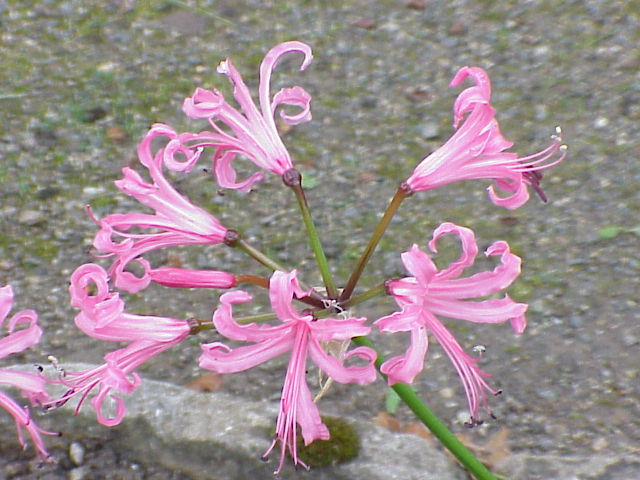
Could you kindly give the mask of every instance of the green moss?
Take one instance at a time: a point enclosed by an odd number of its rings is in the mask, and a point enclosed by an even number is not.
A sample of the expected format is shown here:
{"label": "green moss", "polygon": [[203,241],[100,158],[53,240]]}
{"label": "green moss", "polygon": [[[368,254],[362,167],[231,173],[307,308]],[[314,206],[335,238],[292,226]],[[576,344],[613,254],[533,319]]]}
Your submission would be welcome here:
{"label": "green moss", "polygon": [[322,421],[328,427],[331,436],[329,440],[317,440],[305,447],[301,434],[297,438],[298,458],[311,467],[318,467],[337,464],[347,462],[357,457],[360,449],[360,440],[358,435],[350,424],[339,418],[327,416],[323,416]]}

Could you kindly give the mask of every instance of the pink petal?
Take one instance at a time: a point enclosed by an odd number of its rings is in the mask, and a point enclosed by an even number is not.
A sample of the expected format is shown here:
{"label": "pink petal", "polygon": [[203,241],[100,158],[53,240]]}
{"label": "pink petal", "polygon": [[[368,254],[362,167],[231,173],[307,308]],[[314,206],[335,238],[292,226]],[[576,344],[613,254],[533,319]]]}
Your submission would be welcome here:
{"label": "pink petal", "polygon": [[452,263],[446,268],[437,273],[436,277],[439,279],[455,277],[459,276],[465,268],[472,266],[478,253],[478,249],[473,231],[467,228],[459,226],[449,222],[445,222],[438,227],[434,232],[433,237],[429,244],[429,248],[435,253],[437,252],[436,245],[437,240],[443,235],[452,233],[458,235],[461,242],[462,251],[458,260]]}
{"label": "pink petal", "polygon": [[422,326],[423,324],[421,319],[422,311],[422,306],[419,304],[408,304],[403,306],[402,310],[380,318],[374,322],[381,332],[388,333],[394,333],[402,331],[409,331]]}
{"label": "pink petal", "polygon": [[202,344],[201,348],[203,352],[199,359],[199,366],[202,368],[215,371],[221,373],[234,373],[246,370],[262,363],[284,353],[292,348],[294,338],[290,335],[265,341],[253,345],[243,346],[232,349],[218,342],[207,344]]}
{"label": "pink petal", "polygon": [[213,319],[214,325],[219,333],[224,336],[233,340],[257,342],[273,338],[278,335],[284,336],[289,335],[289,331],[293,326],[290,324],[282,324],[275,326],[264,324],[259,325],[255,323],[245,324],[238,324],[233,317],[232,305],[238,303],[244,303],[249,301],[253,298],[247,293],[238,289],[238,291],[227,292],[220,297],[220,307],[214,312]]}
{"label": "pink petal", "polygon": [[508,287],[513,283],[520,273],[521,260],[518,256],[511,253],[506,242],[500,241],[494,243],[486,252],[486,256],[501,255],[501,264],[496,267],[491,271],[481,272],[466,278],[450,279],[443,280],[437,279],[429,284],[429,294],[444,298],[452,298],[463,299],[475,297],[482,297],[495,293]]}
{"label": "pink petal", "polygon": [[[416,279],[421,288],[425,288],[429,283],[437,271],[437,268],[426,253],[421,250],[415,243],[410,250],[401,254],[402,261],[405,267]],[[392,288],[396,288],[397,284]]]}
{"label": "pink petal", "polygon": [[289,115],[283,110],[280,111],[280,115],[284,122],[289,125],[297,125],[301,123],[309,121],[312,119],[310,107],[311,96],[302,88],[296,85],[295,87],[283,89],[274,95],[271,109],[274,113],[278,106],[283,105],[289,105],[298,107],[301,111],[294,115]]}
{"label": "pink petal", "polygon": [[363,324],[368,320],[365,316],[359,318],[350,318],[344,319],[326,318],[311,322],[308,322],[308,326],[311,332],[312,337],[319,341],[344,340],[359,336],[364,336],[369,335],[371,328]]}
{"label": "pink petal", "polygon": [[[302,42],[294,41],[288,41],[280,44],[274,47],[265,55],[260,68],[260,76],[259,91],[260,105],[265,119],[272,129],[275,130],[275,125],[273,121],[273,113],[278,102],[274,99],[273,105],[269,100],[270,84],[270,80],[273,70],[285,54],[292,52],[298,52],[303,54],[304,58],[299,70],[302,71],[311,63],[313,56],[310,47]],[[304,95],[300,95],[300,99],[304,104]]]}
{"label": "pink petal", "polygon": [[256,172],[243,181],[236,183],[236,172],[231,165],[232,161],[235,159],[236,153],[235,151],[222,151],[218,150],[214,157],[214,170],[219,187],[239,190],[244,192],[248,192],[252,189],[254,184],[263,180],[265,175],[260,172]]}
{"label": "pink petal", "polygon": [[29,415],[27,410],[19,405],[12,399],[4,393],[0,392],[0,407],[6,410],[14,419],[18,433],[19,442],[24,448],[25,444],[22,434],[22,428],[26,429],[31,438],[37,453],[40,458],[46,461],[50,459],[50,455],[47,451],[43,441],[41,435],[58,435],[54,432],[46,431],[38,427]]}
{"label": "pink petal", "polygon": [[220,110],[222,106],[226,103],[223,96],[218,91],[214,92],[197,87],[192,97],[185,98],[183,105],[183,110],[186,115],[194,119],[203,118],[209,118],[215,116]]}
{"label": "pink petal", "polygon": [[311,320],[311,315],[301,315],[292,305],[292,301],[293,297],[302,298],[308,293],[301,289],[296,278],[298,272],[294,270],[288,273],[277,271],[274,272],[270,280],[269,295],[273,310],[280,319],[284,321],[289,320]]}
{"label": "pink petal", "polygon": [[0,325],[3,323],[11,309],[13,304],[13,291],[11,285],[7,285],[0,288]]}
{"label": "pink petal", "polygon": [[528,190],[524,181],[520,181],[516,184],[507,186],[505,183],[501,183],[501,185],[505,191],[510,191],[514,192],[512,196],[502,197],[497,194],[493,186],[489,186],[487,190],[490,200],[496,205],[512,210],[516,209],[525,204],[528,200],[530,196]]}
{"label": "pink petal", "polygon": [[428,345],[426,329],[422,327],[411,329],[411,343],[405,354],[391,358],[384,362],[380,369],[383,374],[387,374],[389,386],[399,382],[411,384],[415,378],[422,370],[424,366],[424,361]]}
{"label": "pink petal", "polygon": [[354,356],[359,356],[368,362],[363,366],[345,366],[340,360],[324,351],[317,341],[311,341],[309,344],[309,354],[314,363],[330,377],[340,383],[353,383],[364,384],[372,382],[376,379],[376,370],[374,364],[376,357],[376,352],[370,348],[364,347],[358,347],[346,353],[343,362]]}
{"label": "pink petal", "polygon": [[196,270],[168,267],[161,267],[149,270],[149,274],[152,281],[164,286],[180,288],[211,288],[228,289],[237,286],[237,280],[235,276],[226,272],[211,270]]}
{"label": "pink petal", "polygon": [[14,326],[18,323],[28,322],[30,326],[26,328],[14,332],[0,339],[0,359],[12,354],[21,352],[39,342],[42,334],[42,329],[36,324],[37,318],[37,314],[31,310],[25,310],[19,312],[13,316],[10,322]]}
{"label": "pink petal", "polygon": [[[202,147],[193,151],[187,147],[178,139],[171,139],[165,147],[163,154],[163,162],[170,170],[182,172],[190,172],[198,161],[202,152]],[[176,160],[176,154],[179,153],[184,156],[184,160]]]}
{"label": "pink petal", "polygon": [[437,315],[464,320],[476,323],[501,323],[505,321],[522,317],[527,309],[527,304],[513,302],[507,295],[501,299],[494,299],[474,302],[466,301],[445,300],[434,297],[428,299],[427,304],[427,308],[432,312]]}
{"label": "pink petal", "polygon": [[12,386],[21,390],[25,393],[27,393],[30,398],[40,404],[49,398],[46,388],[47,381],[43,376],[35,373],[4,369],[0,369],[0,384]]}

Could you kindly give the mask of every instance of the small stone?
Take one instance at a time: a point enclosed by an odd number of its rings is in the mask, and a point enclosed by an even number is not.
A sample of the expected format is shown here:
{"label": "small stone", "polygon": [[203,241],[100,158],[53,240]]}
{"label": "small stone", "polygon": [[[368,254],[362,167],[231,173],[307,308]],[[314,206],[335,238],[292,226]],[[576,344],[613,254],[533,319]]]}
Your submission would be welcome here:
{"label": "small stone", "polygon": [[68,480],[83,480],[86,476],[87,471],[85,467],[78,467],[71,469],[68,474]]}
{"label": "small stone", "polygon": [[85,449],[83,445],[75,441],[70,444],[69,449],[69,457],[71,461],[74,465],[79,466],[83,464],[84,460]]}
{"label": "small stone", "polygon": [[461,35],[465,33],[466,33],[467,29],[466,25],[463,23],[459,21],[454,21],[449,28],[449,33],[452,35]]}
{"label": "small stone", "polygon": [[24,225],[33,226],[45,221],[46,217],[42,212],[33,210],[25,210],[20,213],[18,217],[18,222]]}
{"label": "small stone", "polygon": [[592,442],[592,447],[594,451],[601,451],[605,450],[608,446],[609,444],[606,438],[602,437],[598,437],[600,438],[595,439],[593,443]]}
{"label": "small stone", "polygon": [[406,4],[407,8],[415,10],[425,10],[427,6],[427,2],[424,0],[411,0],[406,2]]}
{"label": "small stone", "polygon": [[440,393],[440,396],[446,399],[449,399],[453,397],[455,393],[453,389],[448,387],[444,387],[446,388],[441,389],[439,393]]}
{"label": "small stone", "polygon": [[433,139],[438,138],[439,134],[439,127],[437,123],[433,122],[427,122],[420,127],[420,134],[421,138],[426,139]]}

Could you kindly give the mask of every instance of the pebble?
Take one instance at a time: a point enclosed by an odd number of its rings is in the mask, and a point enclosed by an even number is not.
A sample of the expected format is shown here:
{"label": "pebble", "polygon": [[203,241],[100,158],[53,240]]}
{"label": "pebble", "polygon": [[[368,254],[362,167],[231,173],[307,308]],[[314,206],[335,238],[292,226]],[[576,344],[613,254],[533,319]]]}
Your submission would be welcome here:
{"label": "pebble", "polygon": [[72,463],[77,466],[81,466],[84,462],[85,449],[83,445],[75,441],[70,444],[69,449],[69,457]]}
{"label": "pebble", "polygon": [[68,480],[82,480],[86,477],[87,471],[85,467],[78,467],[71,469],[68,474]]}
{"label": "pebble", "polygon": [[448,387],[444,387],[446,388],[441,389],[439,393],[440,393],[440,396],[446,399],[452,398],[455,394],[454,390]]}
{"label": "pebble", "polygon": [[24,225],[32,226],[45,221],[46,217],[42,212],[34,210],[24,210],[19,214],[18,218],[18,222]]}
{"label": "pebble", "polygon": [[428,122],[423,124],[420,128],[420,134],[421,138],[426,139],[433,139],[438,138],[439,134],[439,127],[437,123],[433,122]]}

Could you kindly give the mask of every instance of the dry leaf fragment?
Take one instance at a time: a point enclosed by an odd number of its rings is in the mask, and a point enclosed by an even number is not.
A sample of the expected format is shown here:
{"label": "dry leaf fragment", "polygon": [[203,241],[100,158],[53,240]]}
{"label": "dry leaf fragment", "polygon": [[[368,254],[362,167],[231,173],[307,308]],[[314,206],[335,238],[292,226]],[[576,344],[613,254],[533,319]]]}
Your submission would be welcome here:
{"label": "dry leaf fragment", "polygon": [[223,384],[223,375],[216,372],[209,372],[186,384],[186,387],[197,391],[209,393],[219,390]]}
{"label": "dry leaf fragment", "polygon": [[469,433],[457,434],[457,436],[461,442],[476,454],[480,461],[489,467],[493,467],[504,459],[511,455],[511,451],[508,447],[507,442],[509,431],[506,427],[501,429],[489,437],[487,441],[481,445],[476,444]]}
{"label": "dry leaf fragment", "polygon": [[127,136],[124,130],[117,126],[111,126],[106,129],[106,136],[111,140],[115,142],[121,142],[125,141]]}
{"label": "dry leaf fragment", "polygon": [[372,29],[376,26],[376,22],[373,19],[369,18],[362,18],[358,20],[357,20],[352,23],[353,26],[364,29],[368,30]]}
{"label": "dry leaf fragment", "polygon": [[395,432],[401,432],[402,430],[400,423],[397,419],[394,418],[386,412],[381,412],[374,418],[374,422],[378,425],[390,431]]}

